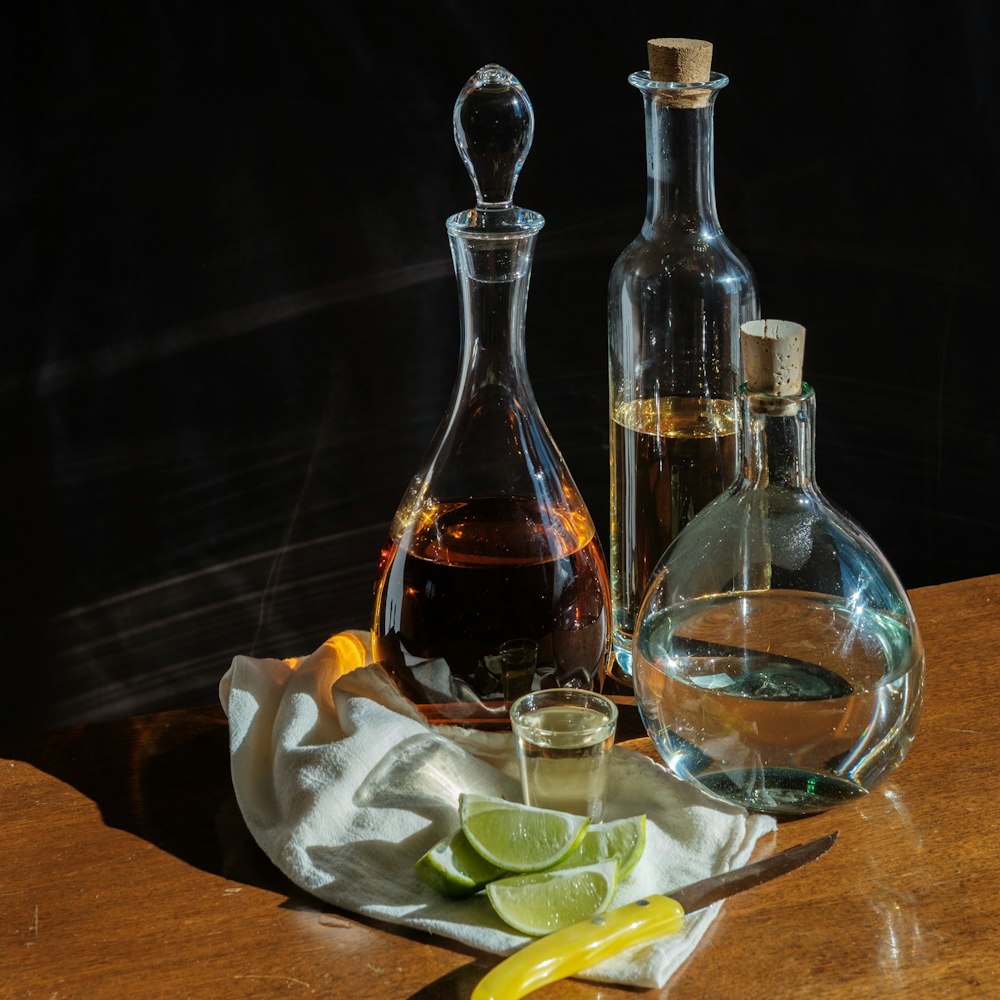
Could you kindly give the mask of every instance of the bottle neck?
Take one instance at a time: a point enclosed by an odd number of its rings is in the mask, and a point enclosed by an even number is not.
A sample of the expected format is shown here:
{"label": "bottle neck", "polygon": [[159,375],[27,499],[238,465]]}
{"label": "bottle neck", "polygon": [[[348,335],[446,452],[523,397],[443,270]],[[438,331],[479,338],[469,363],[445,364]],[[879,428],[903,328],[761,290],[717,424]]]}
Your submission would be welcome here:
{"label": "bottle neck", "polygon": [[676,107],[671,105],[668,95],[648,90],[643,93],[646,123],[647,169],[647,205],[644,233],[648,238],[663,228],[680,229],[692,232],[717,232],[720,228],[715,200],[713,108],[716,92],[706,92],[704,107]]}
{"label": "bottle neck", "polygon": [[752,393],[743,388],[740,393],[741,419],[741,463],[744,484],[754,488],[780,487],[797,490],[815,489],[814,443],[815,439],[815,393],[804,382],[802,394],[793,398]]}
{"label": "bottle neck", "polygon": [[488,386],[505,388],[515,395],[527,390],[528,382],[524,344],[525,313],[536,234],[494,237],[451,232],[451,248],[459,287],[462,346],[462,360],[457,392],[467,398]]}

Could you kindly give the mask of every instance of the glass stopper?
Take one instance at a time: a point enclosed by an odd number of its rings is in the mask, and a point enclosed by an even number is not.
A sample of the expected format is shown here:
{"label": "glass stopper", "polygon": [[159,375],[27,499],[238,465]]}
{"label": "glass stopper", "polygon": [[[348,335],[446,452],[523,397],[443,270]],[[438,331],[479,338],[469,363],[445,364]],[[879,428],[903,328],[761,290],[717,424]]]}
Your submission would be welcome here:
{"label": "glass stopper", "polygon": [[489,63],[470,78],[456,101],[453,118],[455,141],[475,187],[478,207],[511,206],[515,184],[532,142],[534,123],[532,106],[522,85],[506,68]]}

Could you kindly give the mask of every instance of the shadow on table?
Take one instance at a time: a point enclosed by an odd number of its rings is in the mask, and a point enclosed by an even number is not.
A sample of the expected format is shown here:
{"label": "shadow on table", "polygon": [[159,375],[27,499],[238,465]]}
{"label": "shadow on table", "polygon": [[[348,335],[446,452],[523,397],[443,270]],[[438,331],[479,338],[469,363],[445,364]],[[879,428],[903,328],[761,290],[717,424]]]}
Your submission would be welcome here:
{"label": "shadow on table", "polygon": [[[198,869],[317,905],[317,900],[282,875],[258,846],[247,829],[234,797],[229,764],[228,726],[221,708],[215,706],[198,709],[184,709],[87,725],[7,737],[0,741],[0,757],[19,759],[72,786],[97,804],[106,825],[134,834]],[[616,698],[621,704],[619,737],[629,739],[643,732],[631,698]]]}
{"label": "shadow on table", "polygon": [[244,823],[233,793],[229,768],[228,727],[220,709],[208,708],[163,713],[10,738],[0,748],[0,756],[19,759],[70,785],[96,803],[107,826],[130,832],[189,864],[204,871],[312,903],[317,909],[323,905],[295,886],[276,869],[254,841]]}

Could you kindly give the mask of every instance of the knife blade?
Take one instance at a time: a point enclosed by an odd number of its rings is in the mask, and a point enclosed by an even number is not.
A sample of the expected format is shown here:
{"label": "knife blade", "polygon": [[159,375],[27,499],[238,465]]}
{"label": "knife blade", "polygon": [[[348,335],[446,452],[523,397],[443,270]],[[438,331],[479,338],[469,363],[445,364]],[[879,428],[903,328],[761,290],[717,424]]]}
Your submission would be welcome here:
{"label": "knife blade", "polygon": [[527,945],[495,966],[478,984],[471,995],[471,1000],[516,1000],[548,983],[573,975],[624,949],[682,929],[684,915],[788,873],[818,858],[832,847],[840,832],[835,832],[734,870],[704,879],[673,891],[668,895],[653,895],[547,935]]}

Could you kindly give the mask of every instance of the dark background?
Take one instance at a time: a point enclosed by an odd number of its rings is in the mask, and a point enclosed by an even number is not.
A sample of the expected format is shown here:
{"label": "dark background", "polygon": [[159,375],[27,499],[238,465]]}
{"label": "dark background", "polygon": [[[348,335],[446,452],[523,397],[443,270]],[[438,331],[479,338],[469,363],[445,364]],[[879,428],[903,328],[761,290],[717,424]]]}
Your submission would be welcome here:
{"label": "dark background", "polygon": [[443,220],[474,201],[451,137],[452,103],[468,77],[485,62],[501,62],[519,76],[536,108],[536,135],[516,199],[547,217],[536,256],[527,322],[528,364],[542,411],[607,541],[606,285],[613,260],[640,228],[646,196],[642,102],[625,77],[644,65],[647,37],[688,34],[715,42],[715,66],[733,81],[716,102],[717,189],[722,226],[756,269],[764,313],[808,326],[807,375],[819,398],[817,461],[820,486],[875,537],[909,588],[1000,570],[996,330],[997,16],[989,3],[954,3],[919,18],[912,3],[603,5],[588,13],[577,5],[387,4],[150,2],[16,6],[0,41],[3,105],[0,374],[5,592],[0,620],[4,677],[0,729],[34,728],[211,700],[234,653],[305,654],[335,629],[368,625],[373,575],[386,527],[447,403],[458,363],[458,308]]}

